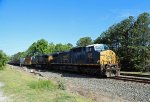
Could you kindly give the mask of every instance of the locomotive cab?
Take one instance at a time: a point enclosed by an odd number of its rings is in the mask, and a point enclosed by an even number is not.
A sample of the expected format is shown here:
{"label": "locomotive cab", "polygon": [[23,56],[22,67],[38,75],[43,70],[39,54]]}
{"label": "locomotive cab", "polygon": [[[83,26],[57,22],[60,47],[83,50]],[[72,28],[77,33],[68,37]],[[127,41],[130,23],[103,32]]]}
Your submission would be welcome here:
{"label": "locomotive cab", "polygon": [[101,72],[105,74],[106,74],[107,77],[116,76],[120,75],[119,74],[119,70],[120,71],[118,67],[118,59],[115,53],[111,50],[109,50],[109,47],[105,44],[92,44],[94,45],[89,45],[88,44],[87,49],[90,49],[90,47],[92,52],[92,48],[93,49],[96,56],[95,55],[94,59],[97,59],[97,64],[100,64],[101,66]]}

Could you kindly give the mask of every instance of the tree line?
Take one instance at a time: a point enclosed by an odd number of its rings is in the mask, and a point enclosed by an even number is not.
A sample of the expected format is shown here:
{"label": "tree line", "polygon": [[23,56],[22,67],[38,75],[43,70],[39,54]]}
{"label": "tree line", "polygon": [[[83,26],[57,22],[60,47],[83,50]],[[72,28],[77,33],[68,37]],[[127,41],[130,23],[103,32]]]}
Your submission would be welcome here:
{"label": "tree line", "polygon": [[[99,37],[98,37],[94,40],[91,39],[91,37],[83,37],[78,40],[75,47],[80,47],[95,43],[100,43],[107,44],[110,48],[112,50],[118,55],[120,63],[122,70],[131,71],[142,71],[145,66],[150,65],[150,14],[148,13],[142,13],[136,18],[135,18],[132,16],[130,16],[122,21],[111,26],[105,31],[101,33]],[[74,46],[73,45],[69,43],[67,44],[56,44],[50,43],[47,41],[43,39],[42,39],[35,42],[27,49],[27,50],[23,52],[19,52],[16,54],[12,56],[12,58],[17,60],[18,59],[21,57],[30,56],[34,56],[40,54],[50,54],[56,52],[62,51],[66,51],[72,48]]]}
{"label": "tree line", "polygon": [[65,44],[58,43],[60,44],[58,44],[50,43],[44,39],[42,39],[38,40],[37,42],[35,42],[30,46],[29,47],[26,51],[22,52],[19,52],[15,54],[11,57],[11,60],[18,60],[23,57],[32,56],[34,56],[42,54],[50,54],[55,52],[66,51],[70,50],[73,46],[71,43]]}

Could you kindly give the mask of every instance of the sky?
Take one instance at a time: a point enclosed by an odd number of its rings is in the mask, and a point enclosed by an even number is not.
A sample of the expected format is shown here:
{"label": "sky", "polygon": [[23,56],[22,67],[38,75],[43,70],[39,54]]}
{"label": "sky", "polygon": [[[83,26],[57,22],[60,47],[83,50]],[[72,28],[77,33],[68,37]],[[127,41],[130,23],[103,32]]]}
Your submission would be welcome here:
{"label": "sky", "polygon": [[107,30],[110,26],[121,21],[122,20],[131,16],[137,17],[140,13],[146,12],[150,13],[150,0],[0,0],[0,50],[3,50],[6,54],[11,55],[15,54],[15,53],[24,51],[34,42],[42,38],[48,41],[49,43],[52,42],[55,44],[61,43],[64,44],[71,43],[75,46],[77,41],[82,37],[90,36],[93,40],[97,38],[102,32]]}

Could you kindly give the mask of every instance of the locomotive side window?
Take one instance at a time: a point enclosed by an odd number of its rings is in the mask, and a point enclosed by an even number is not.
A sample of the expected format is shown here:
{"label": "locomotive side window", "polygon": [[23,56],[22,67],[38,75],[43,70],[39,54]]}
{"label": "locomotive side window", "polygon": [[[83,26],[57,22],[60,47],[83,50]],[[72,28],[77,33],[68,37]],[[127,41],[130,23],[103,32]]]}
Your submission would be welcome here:
{"label": "locomotive side window", "polygon": [[91,52],[93,48],[93,46],[89,47],[87,47],[86,52]]}
{"label": "locomotive side window", "polygon": [[101,51],[108,50],[109,49],[107,45],[103,44],[99,44],[101,45],[95,45],[94,47],[95,51]]}

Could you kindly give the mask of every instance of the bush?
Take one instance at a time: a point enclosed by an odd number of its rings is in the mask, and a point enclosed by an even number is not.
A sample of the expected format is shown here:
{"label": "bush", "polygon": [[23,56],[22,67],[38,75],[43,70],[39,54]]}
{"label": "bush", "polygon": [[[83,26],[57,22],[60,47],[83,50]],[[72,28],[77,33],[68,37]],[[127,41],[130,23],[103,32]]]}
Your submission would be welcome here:
{"label": "bush", "polygon": [[150,72],[150,64],[148,65],[146,65],[143,70],[143,72]]}
{"label": "bush", "polygon": [[8,62],[8,58],[6,54],[1,50],[0,51],[0,70],[4,69],[6,67],[4,67],[7,63]]}

